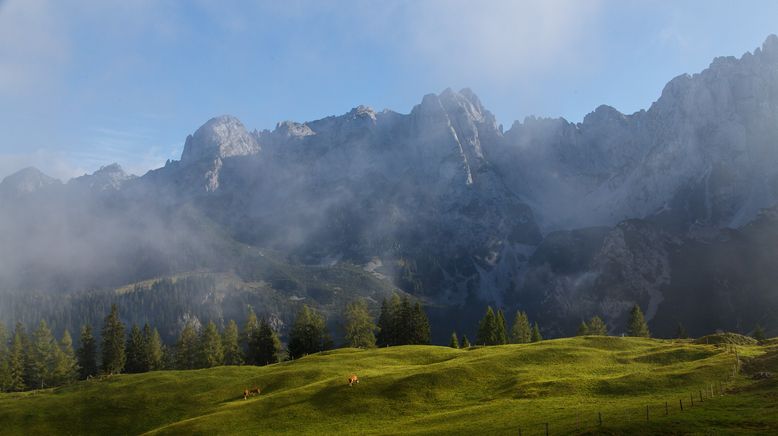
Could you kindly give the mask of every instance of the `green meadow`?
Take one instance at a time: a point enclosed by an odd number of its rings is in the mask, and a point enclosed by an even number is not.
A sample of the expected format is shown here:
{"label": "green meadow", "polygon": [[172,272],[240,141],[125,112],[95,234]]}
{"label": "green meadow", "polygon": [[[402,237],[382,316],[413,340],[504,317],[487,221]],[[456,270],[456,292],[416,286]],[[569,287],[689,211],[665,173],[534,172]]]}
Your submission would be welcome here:
{"label": "green meadow", "polygon": [[[778,377],[778,345],[695,344],[689,341],[589,336],[544,341],[539,343],[458,349],[434,346],[403,346],[369,350],[339,349],[265,367],[224,367],[187,371],[164,371],[79,382],[68,386],[34,392],[0,394],[0,434],[480,434],[545,434],[547,423],[550,434],[759,434],[778,433],[778,379],[755,380],[752,374],[770,372]],[[243,388],[261,387],[262,394],[243,400]],[[354,372],[361,382],[349,388],[346,378]],[[737,359],[741,362],[737,375],[733,375]]]}

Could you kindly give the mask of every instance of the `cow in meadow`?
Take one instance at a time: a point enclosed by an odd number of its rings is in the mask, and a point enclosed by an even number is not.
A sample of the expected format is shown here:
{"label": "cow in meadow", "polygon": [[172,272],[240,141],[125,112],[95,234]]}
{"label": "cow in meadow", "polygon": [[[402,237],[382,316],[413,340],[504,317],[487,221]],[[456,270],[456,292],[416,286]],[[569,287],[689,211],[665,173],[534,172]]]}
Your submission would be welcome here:
{"label": "cow in meadow", "polygon": [[351,386],[355,383],[359,383],[359,380],[356,374],[351,374],[353,375],[349,376],[348,381],[349,386]]}

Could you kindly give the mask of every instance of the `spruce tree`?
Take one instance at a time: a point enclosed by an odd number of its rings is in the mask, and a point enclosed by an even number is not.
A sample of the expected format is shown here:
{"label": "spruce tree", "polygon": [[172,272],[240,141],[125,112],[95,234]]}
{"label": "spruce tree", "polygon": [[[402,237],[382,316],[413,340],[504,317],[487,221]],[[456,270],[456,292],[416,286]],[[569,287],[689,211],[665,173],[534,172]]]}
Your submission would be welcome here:
{"label": "spruce tree", "polygon": [[517,311],[516,314],[511,332],[511,339],[513,343],[529,343],[531,340],[531,326],[527,314],[521,311]]}
{"label": "spruce tree", "polygon": [[477,337],[477,344],[484,345],[494,345],[498,344],[497,322],[497,318],[491,306],[488,306],[485,315],[480,322]]}
{"label": "spruce tree", "polygon": [[385,347],[399,344],[397,333],[398,332],[400,313],[400,307],[401,303],[400,298],[397,294],[392,294],[392,296],[387,302],[386,298],[381,304],[381,313],[378,318],[378,333],[376,337],[376,344],[380,347]]}
{"label": "spruce tree", "polygon": [[396,340],[396,345],[407,345],[412,344],[413,328],[412,324],[413,316],[413,308],[407,295],[406,295],[401,298],[401,300],[398,311],[395,314],[394,324]]}
{"label": "spruce tree", "polygon": [[230,320],[227,325],[223,333],[222,339],[222,343],[224,351],[224,365],[243,365],[243,357],[239,343],[239,338],[238,327],[234,320]]}
{"label": "spruce tree", "polygon": [[498,309],[496,318],[497,334],[497,344],[507,344],[508,340],[506,322],[502,309]]}
{"label": "spruce tree", "polygon": [[222,347],[221,337],[217,327],[213,321],[210,321],[202,331],[199,340],[198,355],[199,353],[199,367],[204,368],[209,368],[222,365],[223,363],[224,355]]}
{"label": "spruce tree", "polygon": [[679,322],[677,325],[676,332],[676,338],[681,339],[687,339],[688,335],[684,326]]}
{"label": "spruce tree", "polygon": [[143,365],[146,371],[153,371],[163,369],[163,360],[164,354],[162,341],[157,329],[152,329],[147,322],[143,329],[143,342],[144,346],[143,359]]}
{"label": "spruce tree", "polygon": [[577,336],[585,336],[589,334],[589,327],[585,321],[582,321],[577,330],[576,335]]}
{"label": "spruce tree", "polygon": [[355,348],[374,348],[376,344],[375,332],[377,329],[369,312],[367,304],[363,299],[359,299],[347,305],[343,316],[344,320],[344,336],[347,346]]}
{"label": "spruce tree", "polygon": [[449,346],[452,348],[459,349],[460,347],[458,338],[456,334],[456,332],[452,332],[452,333]]}
{"label": "spruce tree", "polygon": [[627,332],[627,336],[638,337],[650,337],[650,333],[642,312],[637,304],[633,306],[630,312],[630,317]]}
{"label": "spruce tree", "polygon": [[79,375],[81,379],[85,379],[88,377],[97,375],[98,370],[97,361],[97,345],[95,339],[92,334],[92,329],[90,325],[84,325],[81,330],[79,343],[79,347],[77,351],[77,358],[79,370]]}
{"label": "spruce tree", "polygon": [[414,305],[411,314],[411,318],[409,324],[409,331],[410,335],[407,343],[413,345],[426,345],[430,343],[430,325],[426,314],[422,307],[421,303],[417,301]]}
{"label": "spruce tree", "polygon": [[279,354],[281,350],[281,343],[276,332],[272,328],[268,320],[263,318],[259,325],[259,329],[256,340],[257,359],[258,357],[257,365],[266,365],[276,363],[279,361]]}
{"label": "spruce tree", "polygon": [[72,339],[68,330],[65,330],[59,345],[55,350],[55,354],[53,370],[53,379],[55,384],[60,385],[72,383],[78,378],[79,370],[72,344]]}
{"label": "spruce tree", "polygon": [[186,323],[180,334],[179,338],[176,345],[175,356],[176,354],[175,363],[176,369],[194,369],[197,367],[198,359],[198,334],[195,328],[194,323],[190,321]]}
{"label": "spruce tree", "polygon": [[102,344],[101,348],[102,354],[102,371],[107,374],[117,374],[121,373],[125,365],[126,360],[125,347],[125,328],[119,317],[117,304],[112,304],[110,312],[105,318],[102,333]]}
{"label": "spruce tree", "polygon": [[21,391],[26,388],[25,377],[26,368],[25,367],[25,344],[27,343],[26,336],[23,325],[17,322],[13,335],[9,349],[7,360],[8,362],[8,373],[9,375],[7,389],[9,391]]}
{"label": "spruce tree", "polygon": [[764,330],[761,325],[757,325],[754,330],[752,336],[754,339],[760,342],[765,341],[766,337]]}
{"label": "spruce tree", "polygon": [[145,356],[146,346],[143,335],[140,329],[137,325],[133,324],[131,328],[130,333],[125,346],[126,359],[124,371],[128,373],[139,373],[146,372],[149,370],[146,365],[146,361]]}
{"label": "spruce tree", "polygon": [[246,363],[252,365],[258,365],[260,361],[257,349],[256,350],[257,336],[259,332],[259,322],[253,308],[249,307],[249,311],[245,325],[241,337],[241,341],[243,344]]}
{"label": "spruce tree", "polygon": [[539,326],[537,322],[535,322],[533,328],[531,338],[531,342],[539,342],[543,340],[543,339],[540,332]]}
{"label": "spruce tree", "polygon": [[30,350],[29,349],[28,383],[35,388],[42,388],[47,386],[51,386],[55,355],[57,345],[53,336],[45,321],[41,320],[38,327],[33,333]]}
{"label": "spruce tree", "polygon": [[587,334],[592,335],[607,336],[607,326],[601,318],[597,316],[593,316],[587,324],[588,330]]}
{"label": "spruce tree", "polygon": [[462,348],[467,348],[471,347],[471,344],[467,336],[465,334],[463,337],[462,344]]}
{"label": "spruce tree", "polygon": [[329,334],[327,331],[324,317],[304,304],[298,313],[290,331],[288,349],[290,357],[294,359],[331,348],[332,344]]}

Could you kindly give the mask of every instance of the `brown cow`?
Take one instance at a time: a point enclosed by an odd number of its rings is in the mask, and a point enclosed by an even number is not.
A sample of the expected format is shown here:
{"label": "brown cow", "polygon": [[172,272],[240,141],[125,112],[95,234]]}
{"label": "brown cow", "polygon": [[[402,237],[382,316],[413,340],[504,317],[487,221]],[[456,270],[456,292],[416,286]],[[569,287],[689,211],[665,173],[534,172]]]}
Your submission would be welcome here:
{"label": "brown cow", "polygon": [[244,389],[244,400],[248,398],[250,396],[259,395],[261,391],[260,388],[255,386],[254,388],[250,390],[248,389]]}
{"label": "brown cow", "polygon": [[359,379],[358,379],[357,375],[353,374],[348,378],[348,382],[349,386],[351,386],[355,383],[359,383]]}

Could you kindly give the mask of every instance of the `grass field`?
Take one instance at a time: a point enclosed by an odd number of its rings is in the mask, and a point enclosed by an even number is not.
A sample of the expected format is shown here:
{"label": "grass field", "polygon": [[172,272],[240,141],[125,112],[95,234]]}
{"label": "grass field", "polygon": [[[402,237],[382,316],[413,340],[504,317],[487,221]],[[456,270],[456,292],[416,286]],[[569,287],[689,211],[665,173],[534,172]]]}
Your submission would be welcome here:
{"label": "grass field", "polygon": [[[135,375],[122,375],[39,392],[0,395],[0,434],[320,434],[519,434],[544,434],[547,422],[550,434],[657,434],[661,433],[778,434],[778,384],[776,379],[751,380],[747,371],[778,371],[778,346],[737,346],[738,356],[744,361],[742,373],[731,380],[735,358],[733,346],[696,345],[689,342],[613,337],[579,337],[522,345],[511,345],[460,350],[429,346],[409,346],[370,350],[340,349],[266,367],[224,367],[192,371],[166,371]],[[260,386],[263,394],[243,400],[243,388]],[[345,380],[351,372],[358,374],[362,383],[349,388]],[[720,380],[726,394],[717,395]],[[702,404],[699,400],[700,391],[707,388]],[[690,403],[690,394],[695,396],[694,408]],[[678,410],[682,398],[686,410]],[[716,395],[710,398],[711,383]],[[604,422],[598,426],[598,413]]]}

